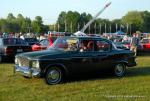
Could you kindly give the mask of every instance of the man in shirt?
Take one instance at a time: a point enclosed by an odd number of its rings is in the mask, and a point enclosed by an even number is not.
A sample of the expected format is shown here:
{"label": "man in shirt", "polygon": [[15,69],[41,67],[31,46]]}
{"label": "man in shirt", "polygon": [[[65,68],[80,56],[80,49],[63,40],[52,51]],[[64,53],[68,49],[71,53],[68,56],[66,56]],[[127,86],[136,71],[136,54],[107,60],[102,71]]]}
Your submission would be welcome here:
{"label": "man in shirt", "polygon": [[134,51],[134,56],[138,55],[137,54],[137,49],[139,42],[139,40],[137,34],[136,33],[132,35],[134,36],[131,38],[131,40],[130,47],[131,45],[130,49],[133,53]]}

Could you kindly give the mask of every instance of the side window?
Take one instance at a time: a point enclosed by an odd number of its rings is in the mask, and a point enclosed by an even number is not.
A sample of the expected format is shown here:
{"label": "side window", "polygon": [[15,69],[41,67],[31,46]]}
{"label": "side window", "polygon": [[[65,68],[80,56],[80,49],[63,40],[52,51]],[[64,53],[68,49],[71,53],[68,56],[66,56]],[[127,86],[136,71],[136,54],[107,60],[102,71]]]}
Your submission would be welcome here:
{"label": "side window", "polygon": [[106,52],[110,50],[110,44],[106,41],[97,41],[96,44],[96,51],[102,52]]}
{"label": "side window", "polygon": [[85,51],[94,51],[94,40],[82,40],[81,39],[80,44],[79,46],[80,50]]}
{"label": "side window", "polygon": [[44,39],[46,40],[43,40],[39,43],[44,46],[48,46],[49,43],[48,40]]}
{"label": "side window", "polygon": [[44,40],[41,40],[40,43],[42,45],[44,45]]}

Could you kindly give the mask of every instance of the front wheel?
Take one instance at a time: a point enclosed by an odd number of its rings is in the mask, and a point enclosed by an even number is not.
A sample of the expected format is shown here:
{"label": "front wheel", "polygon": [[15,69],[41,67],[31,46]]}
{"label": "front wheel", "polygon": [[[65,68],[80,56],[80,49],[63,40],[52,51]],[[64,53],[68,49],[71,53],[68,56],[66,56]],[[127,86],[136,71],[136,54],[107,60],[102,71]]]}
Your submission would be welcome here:
{"label": "front wheel", "polygon": [[125,75],[126,71],[126,67],[123,63],[119,63],[115,65],[114,68],[114,75],[118,77],[121,77]]}
{"label": "front wheel", "polygon": [[52,85],[61,83],[63,80],[63,73],[61,69],[57,67],[52,67],[48,69],[45,76],[46,83]]}

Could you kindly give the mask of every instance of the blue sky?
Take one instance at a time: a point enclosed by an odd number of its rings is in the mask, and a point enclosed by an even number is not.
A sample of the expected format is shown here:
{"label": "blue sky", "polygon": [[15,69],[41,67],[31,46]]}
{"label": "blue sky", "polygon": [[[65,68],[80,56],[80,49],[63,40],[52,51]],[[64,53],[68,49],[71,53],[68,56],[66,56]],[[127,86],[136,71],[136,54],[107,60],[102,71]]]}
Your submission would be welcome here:
{"label": "blue sky", "polygon": [[112,20],[118,18],[120,18],[125,15],[129,11],[137,10],[138,11],[144,11],[146,10],[150,12],[150,8],[149,3],[150,5],[150,0],[1,0],[0,11],[0,18],[6,18],[8,14],[9,13],[13,13],[14,16],[16,16],[20,13],[21,14],[25,17],[28,17],[32,19],[32,21],[35,17],[36,16],[40,16],[43,18],[44,24],[51,24],[55,23],[57,18],[61,11],[70,11],[68,10],[75,11],[79,11],[77,12],[82,13],[84,12],[92,14],[93,16],[108,2],[112,2],[112,3],[109,8],[108,8],[98,17],[101,18],[106,18]]}

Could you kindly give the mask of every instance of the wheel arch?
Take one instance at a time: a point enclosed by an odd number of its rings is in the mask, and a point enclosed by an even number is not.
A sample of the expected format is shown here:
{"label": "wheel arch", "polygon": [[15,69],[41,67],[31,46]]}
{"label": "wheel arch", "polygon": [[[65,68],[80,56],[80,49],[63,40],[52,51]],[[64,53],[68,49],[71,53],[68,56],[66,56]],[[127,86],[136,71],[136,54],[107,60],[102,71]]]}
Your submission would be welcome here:
{"label": "wheel arch", "polygon": [[126,66],[128,66],[128,62],[123,60],[118,60],[120,61],[114,61],[113,63],[113,67],[117,64],[121,63],[125,65]]}

